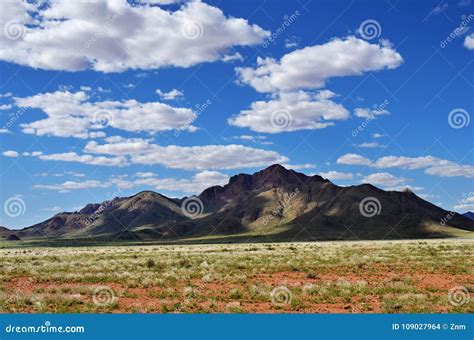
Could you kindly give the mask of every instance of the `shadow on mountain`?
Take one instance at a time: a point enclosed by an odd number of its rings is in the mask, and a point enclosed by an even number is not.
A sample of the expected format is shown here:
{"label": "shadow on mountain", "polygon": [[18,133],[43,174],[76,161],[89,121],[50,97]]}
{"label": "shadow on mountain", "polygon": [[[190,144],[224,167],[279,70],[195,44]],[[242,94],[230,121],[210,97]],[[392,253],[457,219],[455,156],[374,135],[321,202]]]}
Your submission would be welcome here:
{"label": "shadow on mountain", "polygon": [[122,197],[96,204],[89,204],[79,211],[60,213],[45,221],[30,227],[16,231],[0,228],[0,237],[5,240],[34,240],[45,242],[68,239],[77,242],[168,242],[172,243],[219,242],[250,242],[335,240],[400,239],[452,237],[471,237],[474,230],[474,220],[456,213],[446,211],[422,199],[409,190],[401,191],[385,191],[368,184],[340,187],[319,176],[310,176],[287,169],[280,165],[273,165],[252,175],[242,174],[231,177],[228,184],[221,186],[213,186],[203,191],[199,196],[179,199],[172,198],[150,191],[144,191],[130,197]]}

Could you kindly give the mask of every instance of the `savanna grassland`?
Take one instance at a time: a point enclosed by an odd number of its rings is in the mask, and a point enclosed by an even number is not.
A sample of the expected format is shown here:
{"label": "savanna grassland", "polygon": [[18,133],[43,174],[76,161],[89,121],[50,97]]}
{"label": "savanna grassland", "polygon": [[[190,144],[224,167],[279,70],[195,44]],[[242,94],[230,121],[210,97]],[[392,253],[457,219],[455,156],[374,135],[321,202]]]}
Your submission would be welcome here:
{"label": "savanna grassland", "polygon": [[400,241],[292,243],[193,245],[160,245],[60,248],[0,248],[0,313],[35,313],[39,312],[68,313],[102,312],[107,313],[222,313],[375,313],[442,312],[466,313],[474,311],[473,240],[431,240],[427,241]]}

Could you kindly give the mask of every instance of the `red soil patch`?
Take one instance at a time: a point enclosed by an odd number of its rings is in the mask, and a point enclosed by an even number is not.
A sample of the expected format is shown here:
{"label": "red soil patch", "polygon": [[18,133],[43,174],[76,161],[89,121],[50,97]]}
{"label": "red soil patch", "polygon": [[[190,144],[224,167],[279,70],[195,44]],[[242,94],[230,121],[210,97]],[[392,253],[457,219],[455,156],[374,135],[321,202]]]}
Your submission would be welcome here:
{"label": "red soil patch", "polygon": [[[90,288],[92,292],[97,286],[108,286],[115,292],[117,306],[110,311],[115,313],[132,312],[153,312],[174,311],[179,312],[181,308],[187,312],[230,312],[241,311],[255,313],[337,313],[382,312],[382,296],[369,295],[351,297],[350,303],[335,296],[334,303],[312,303],[308,301],[301,301],[296,305],[287,304],[280,307],[273,305],[271,301],[265,301],[249,299],[249,290],[252,285],[270,287],[285,286],[292,290],[310,284],[323,284],[327,282],[334,282],[347,281],[353,284],[364,280],[369,288],[409,279],[421,292],[439,295],[445,294],[450,288],[461,285],[468,286],[473,283],[473,276],[465,274],[424,273],[414,273],[408,269],[393,268],[382,265],[354,268],[337,268],[337,272],[345,274],[325,273],[318,273],[309,276],[304,272],[293,272],[263,273],[248,279],[245,284],[222,282],[205,282],[195,279],[190,282],[197,293],[195,298],[186,297],[185,290],[189,283],[180,282],[170,287],[129,288],[122,284],[114,282],[95,284],[42,282],[38,283],[28,277],[18,277],[2,283],[7,295],[17,294],[26,296],[34,294],[39,288],[47,294],[53,290],[61,292],[65,296],[73,296],[80,299],[86,304],[92,304],[92,294],[77,294],[79,289]],[[232,289],[239,289],[244,296],[238,299],[232,299],[229,294]],[[450,311],[446,306],[437,306],[435,311],[444,312]],[[22,312],[34,312],[33,306],[25,306]],[[172,297],[166,296],[172,289]]]}

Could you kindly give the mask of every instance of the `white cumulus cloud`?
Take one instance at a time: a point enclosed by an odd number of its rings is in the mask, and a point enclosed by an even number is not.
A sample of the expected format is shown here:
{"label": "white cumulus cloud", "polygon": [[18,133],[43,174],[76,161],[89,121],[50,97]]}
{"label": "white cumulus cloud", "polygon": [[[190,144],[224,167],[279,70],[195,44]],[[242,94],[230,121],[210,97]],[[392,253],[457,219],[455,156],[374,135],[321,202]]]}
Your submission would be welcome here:
{"label": "white cumulus cloud", "polygon": [[[102,72],[120,72],[130,69],[156,69],[164,67],[189,67],[200,63],[216,61],[223,58],[228,50],[235,46],[248,46],[260,43],[270,34],[259,26],[251,24],[243,18],[226,17],[220,9],[200,1],[186,1],[176,10],[140,3],[131,4],[124,0],[109,0],[107,1],[46,1],[46,4],[31,4],[24,1],[2,1],[2,14],[0,18],[0,27],[10,34],[0,35],[0,60],[7,61],[40,69],[76,71],[90,69]],[[153,3],[166,4],[171,0],[160,0]]]}
{"label": "white cumulus cloud", "polygon": [[338,164],[355,165],[365,165],[371,167],[382,169],[387,168],[398,168],[410,170],[421,169],[425,169],[425,173],[431,175],[442,177],[455,177],[459,176],[469,178],[474,178],[474,166],[455,163],[451,161],[428,155],[429,156],[416,157],[394,156],[387,156],[379,158],[373,161],[367,158],[357,154],[347,154],[340,157],[337,161]]}
{"label": "white cumulus cloud", "polygon": [[15,158],[19,156],[19,153],[15,151],[9,150],[8,151],[4,151],[2,154],[3,156],[8,157]]}
{"label": "white cumulus cloud", "polygon": [[223,185],[227,183],[229,179],[228,175],[215,171],[210,171],[206,170],[198,173],[191,178],[183,178],[181,179],[169,178],[151,177],[138,179],[133,182],[134,186],[144,185],[152,187],[157,190],[177,191],[194,194],[198,194],[208,187],[216,185]]}
{"label": "white cumulus cloud", "polygon": [[194,194],[198,194],[205,189],[211,186],[218,185],[223,185],[227,183],[229,179],[228,175],[215,171],[210,171],[206,170],[196,174],[190,178],[162,178],[153,173],[147,173],[147,176],[139,176],[135,179],[127,179],[126,176],[113,176],[104,181],[94,180],[88,180],[79,182],[75,181],[67,181],[62,183],[52,184],[38,184],[33,186],[34,189],[51,190],[61,192],[69,192],[75,190],[102,188],[114,186],[123,189],[129,189],[137,187],[142,187],[151,188],[155,190],[162,190]]}
{"label": "white cumulus cloud", "polygon": [[380,115],[386,115],[390,114],[388,110],[383,109],[379,110],[375,109],[372,110],[367,108],[357,108],[354,110],[355,116],[356,116],[360,118],[373,118]]}
{"label": "white cumulus cloud", "polygon": [[347,154],[338,158],[337,161],[338,164],[355,165],[368,165],[372,162],[367,158],[357,154]]}
{"label": "white cumulus cloud", "polygon": [[116,156],[125,155],[129,156],[131,163],[148,165],[159,164],[170,168],[206,170],[213,169],[230,169],[252,167],[261,167],[276,163],[283,163],[288,161],[287,157],[279,155],[277,152],[248,147],[234,144],[228,145],[182,146],[174,145],[163,146],[149,143],[140,139],[124,139],[108,143],[102,144],[92,141],[87,144],[85,148],[86,152],[90,153],[110,155]]}
{"label": "white cumulus cloud", "polygon": [[365,142],[360,144],[359,143],[358,147],[363,148],[383,148],[387,146],[380,144],[377,142]]}
{"label": "white cumulus cloud", "polygon": [[177,98],[181,97],[184,95],[183,92],[180,91],[176,89],[172,89],[171,91],[167,92],[163,92],[162,90],[158,89],[157,88],[156,92],[159,96],[161,99],[168,100],[173,100]]}
{"label": "white cumulus cloud", "polygon": [[79,182],[71,181],[67,181],[63,183],[57,184],[38,184],[33,186],[34,189],[52,190],[61,191],[67,191],[83,189],[98,188],[108,187],[110,185],[101,181],[93,180],[88,180]]}
{"label": "white cumulus cloud", "polygon": [[64,153],[60,153],[43,155],[39,155],[39,159],[43,160],[54,161],[75,162],[92,165],[107,166],[123,166],[127,165],[126,157],[114,157],[94,156],[86,154],[80,155],[74,152],[68,152]]}
{"label": "white cumulus cloud", "polygon": [[407,178],[399,177],[398,177],[386,172],[382,172],[380,173],[374,173],[364,177],[362,180],[363,183],[369,183],[377,186],[390,187],[395,187],[405,185],[408,180]]}
{"label": "white cumulus cloud", "polygon": [[464,40],[464,45],[467,49],[472,50],[474,50],[474,33],[470,33],[472,34],[466,36]]}
{"label": "white cumulus cloud", "polygon": [[328,92],[314,94],[302,91],[286,93],[280,93],[273,98],[267,101],[257,101],[252,103],[249,109],[241,111],[238,115],[231,117],[228,121],[230,125],[249,128],[253,131],[271,133],[277,133],[287,131],[310,130],[321,129],[334,124],[332,121],[337,120],[343,120],[349,118],[349,112],[341,105],[329,99],[323,99],[332,97]]}
{"label": "white cumulus cloud", "polygon": [[354,175],[351,173],[347,173],[336,171],[330,171],[326,172],[322,172],[318,174],[310,174],[313,175],[319,175],[331,181],[338,180],[348,180],[353,179]]}
{"label": "white cumulus cloud", "polygon": [[159,102],[150,102],[142,103],[133,99],[118,101],[92,101],[89,95],[83,91],[73,93],[68,91],[58,91],[51,93],[43,93],[24,98],[14,98],[18,107],[40,109],[46,114],[47,118],[28,123],[22,124],[23,132],[30,134],[43,135],[49,135],[61,137],[92,138],[98,138],[105,137],[105,133],[97,130],[104,129],[108,126],[130,132],[154,132],[172,130],[193,130],[191,123],[197,116],[191,109],[175,107]]}
{"label": "white cumulus cloud", "polygon": [[73,152],[40,155],[39,158],[43,160],[56,161],[77,162],[86,164],[106,166],[126,166],[132,164],[152,165],[156,164],[175,169],[198,170],[233,169],[253,167],[262,167],[277,163],[286,163],[289,159],[274,151],[259,149],[236,144],[224,145],[184,146],[172,145],[162,146],[140,138],[108,137],[102,145],[95,141],[88,142],[84,149],[84,155]]}
{"label": "white cumulus cloud", "polygon": [[324,44],[312,46],[290,52],[282,57],[279,61],[273,58],[257,58],[257,68],[248,67],[236,68],[241,82],[250,85],[260,92],[292,91],[298,89],[311,89],[324,87],[327,79],[337,77],[360,75],[366,72],[397,68],[403,61],[402,56],[388,44],[371,44],[367,41],[351,36],[343,39],[336,38]]}

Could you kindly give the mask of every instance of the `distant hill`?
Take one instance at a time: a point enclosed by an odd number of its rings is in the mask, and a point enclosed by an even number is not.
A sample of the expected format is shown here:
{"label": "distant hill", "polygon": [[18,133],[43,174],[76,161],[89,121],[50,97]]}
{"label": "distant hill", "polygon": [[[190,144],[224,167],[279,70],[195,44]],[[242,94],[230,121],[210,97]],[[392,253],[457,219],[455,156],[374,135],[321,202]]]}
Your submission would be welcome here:
{"label": "distant hill", "polygon": [[252,175],[242,174],[231,177],[228,184],[221,186],[213,186],[203,191],[199,196],[181,199],[169,198],[156,192],[144,191],[130,197],[118,198],[98,204],[89,204],[80,211],[60,213],[45,221],[18,231],[0,230],[0,236],[24,239],[88,239],[111,241],[144,240],[179,240],[195,238],[205,238],[228,237],[238,241],[252,240],[275,241],[307,240],[368,239],[389,239],[443,237],[469,234],[465,231],[474,231],[474,221],[462,215],[446,211],[420,198],[409,190],[402,192],[381,190],[369,184],[345,187],[340,187],[319,176],[310,176],[287,169],[280,165],[273,165]]}
{"label": "distant hill", "polygon": [[13,233],[12,231],[2,226],[0,226],[0,240],[4,240]]}
{"label": "distant hill", "polygon": [[474,220],[474,212],[470,211],[469,211],[467,212],[466,212],[462,214],[463,216],[468,218],[472,220]]}

